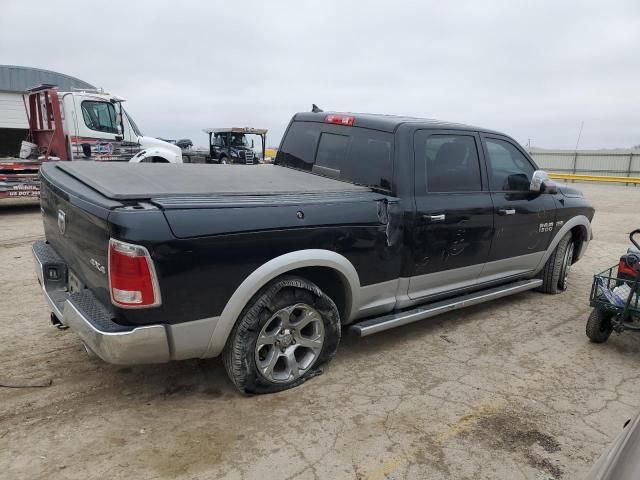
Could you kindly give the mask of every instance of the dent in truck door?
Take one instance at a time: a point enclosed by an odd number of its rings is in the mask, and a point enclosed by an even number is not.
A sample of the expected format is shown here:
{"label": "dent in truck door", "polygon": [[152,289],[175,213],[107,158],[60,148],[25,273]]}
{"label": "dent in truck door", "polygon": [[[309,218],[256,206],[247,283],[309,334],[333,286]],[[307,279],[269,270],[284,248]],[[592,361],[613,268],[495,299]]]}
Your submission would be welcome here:
{"label": "dent in truck door", "polygon": [[482,163],[479,136],[472,132],[418,130],[414,136],[414,147],[415,197],[416,211],[411,241],[413,271],[409,283],[409,297],[415,299],[475,285],[489,254],[493,227],[493,207],[490,193],[486,187],[486,177]]}
{"label": "dent in truck door", "polygon": [[515,143],[508,138],[492,135],[482,135],[483,143],[492,198],[495,210],[495,229],[488,261],[481,275],[483,281],[523,274],[537,267],[555,232],[555,203],[552,195],[529,191],[530,183],[535,167]]}

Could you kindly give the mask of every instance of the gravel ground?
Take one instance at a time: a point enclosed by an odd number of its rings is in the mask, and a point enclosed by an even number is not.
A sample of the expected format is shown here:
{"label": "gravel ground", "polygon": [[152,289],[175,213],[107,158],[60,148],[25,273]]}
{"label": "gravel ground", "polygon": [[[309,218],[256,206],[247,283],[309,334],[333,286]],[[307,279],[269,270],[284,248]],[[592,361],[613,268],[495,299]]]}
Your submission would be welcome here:
{"label": "gravel ground", "polygon": [[583,478],[595,459],[640,405],[640,374],[635,370],[640,352],[638,339],[631,334],[615,335],[603,346],[589,343],[584,333],[592,274],[614,263],[627,246],[626,232],[638,226],[639,189],[620,186],[580,185],[596,207],[595,236],[584,259],[573,267],[569,291],[555,297],[528,292],[361,339],[346,336],[335,359],[322,375],[294,390],[266,396],[242,396],[233,389],[218,359],[122,368],[89,359],[74,334],[53,328],[33,271],[29,244],[43,235],[38,207],[12,206],[0,210],[0,379],[52,379],[51,386],[40,388],[0,388],[0,478],[15,479],[286,479],[556,479]]}

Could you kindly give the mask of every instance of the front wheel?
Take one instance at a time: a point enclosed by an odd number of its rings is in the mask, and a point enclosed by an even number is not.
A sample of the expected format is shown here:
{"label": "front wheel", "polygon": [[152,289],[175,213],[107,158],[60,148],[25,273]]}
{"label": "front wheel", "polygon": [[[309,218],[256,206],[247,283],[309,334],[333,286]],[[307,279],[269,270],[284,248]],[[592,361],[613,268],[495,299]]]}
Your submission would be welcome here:
{"label": "front wheel", "polygon": [[611,334],[613,329],[611,322],[612,315],[600,310],[594,308],[589,316],[586,327],[586,334],[593,343],[602,343],[607,341]]}
{"label": "front wheel", "polygon": [[555,294],[565,291],[568,287],[569,271],[573,261],[574,245],[571,233],[567,233],[560,241],[542,269],[540,276],[544,283],[536,290],[546,293]]}
{"label": "front wheel", "polygon": [[243,312],[231,333],[223,354],[223,359],[228,375],[239,390],[248,393],[271,393],[295,387],[321,372],[319,367],[335,356],[340,337],[340,317],[334,302],[313,283],[298,277],[283,277],[273,281],[253,298]]}

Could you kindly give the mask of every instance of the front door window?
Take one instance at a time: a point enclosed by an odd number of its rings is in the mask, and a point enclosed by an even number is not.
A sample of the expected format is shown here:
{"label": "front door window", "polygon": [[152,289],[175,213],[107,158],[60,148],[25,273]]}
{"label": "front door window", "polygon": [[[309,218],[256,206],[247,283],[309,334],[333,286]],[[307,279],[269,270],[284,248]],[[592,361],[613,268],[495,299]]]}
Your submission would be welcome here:
{"label": "front door window", "polygon": [[82,101],[81,108],[84,121],[87,127],[92,130],[107,133],[118,134],[118,124],[116,112],[113,104],[107,102],[93,101]]}
{"label": "front door window", "polygon": [[494,191],[529,191],[532,176],[535,170],[531,164],[526,158],[514,145],[507,141],[493,138],[486,138],[485,142],[488,156],[488,163],[491,188]]}

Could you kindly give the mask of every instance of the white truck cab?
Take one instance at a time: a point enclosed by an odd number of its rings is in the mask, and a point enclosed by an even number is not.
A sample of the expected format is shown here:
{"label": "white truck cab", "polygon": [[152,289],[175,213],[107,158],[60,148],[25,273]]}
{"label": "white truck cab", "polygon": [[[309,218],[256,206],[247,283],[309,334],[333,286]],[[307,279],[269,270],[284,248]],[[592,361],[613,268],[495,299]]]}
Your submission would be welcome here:
{"label": "white truck cab", "polygon": [[89,160],[167,163],[182,163],[182,153],[179,147],[155,138],[144,136],[122,105],[125,100],[102,90],[91,91],[58,92],[63,128],[68,144],[71,160]]}

